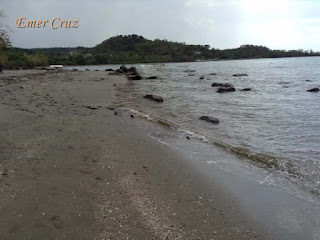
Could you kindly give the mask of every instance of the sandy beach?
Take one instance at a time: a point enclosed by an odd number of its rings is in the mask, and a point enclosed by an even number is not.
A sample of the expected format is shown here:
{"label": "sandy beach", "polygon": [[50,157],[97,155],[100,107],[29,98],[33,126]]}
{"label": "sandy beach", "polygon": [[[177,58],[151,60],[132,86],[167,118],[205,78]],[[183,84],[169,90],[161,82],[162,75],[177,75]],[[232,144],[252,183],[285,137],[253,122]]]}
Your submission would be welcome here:
{"label": "sandy beach", "polygon": [[194,168],[180,155],[168,146],[160,144],[148,136],[145,130],[146,126],[137,118],[125,115],[112,108],[112,100],[116,93],[115,87],[128,83],[124,76],[111,75],[103,71],[60,71],[20,70],[22,71],[8,71],[0,77],[0,197],[0,239],[42,239],[192,239],[271,239],[252,220],[241,211],[233,197],[228,195],[213,181]]}

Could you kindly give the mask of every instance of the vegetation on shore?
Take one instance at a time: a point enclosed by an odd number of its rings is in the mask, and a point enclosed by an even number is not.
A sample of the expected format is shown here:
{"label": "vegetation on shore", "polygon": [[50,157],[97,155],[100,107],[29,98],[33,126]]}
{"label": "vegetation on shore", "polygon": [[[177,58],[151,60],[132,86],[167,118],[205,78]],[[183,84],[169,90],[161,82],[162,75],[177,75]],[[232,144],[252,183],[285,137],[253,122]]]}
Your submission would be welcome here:
{"label": "vegetation on shore", "polygon": [[3,53],[3,52],[6,48],[10,47],[10,44],[8,32],[8,27],[5,23],[4,18],[5,20],[5,15],[3,11],[1,9],[0,12],[0,65],[5,61],[5,57]]}
{"label": "vegetation on shore", "polygon": [[[123,36],[119,36],[113,37],[92,48],[76,47],[78,48],[58,48],[36,49],[25,49],[10,47],[6,44],[1,44],[1,60],[3,65],[7,68],[14,68],[44,66],[52,64],[75,65],[121,64],[124,63],[152,63],[175,62],[203,61],[212,60],[244,59],[267,58],[293,57],[312,56],[320,56],[319,52],[296,50],[284,51],[286,50],[272,50],[264,46],[244,45],[238,48],[222,50],[212,48],[208,45],[188,45],[184,43],[171,42],[166,40],[148,40],[141,36],[135,35]],[[0,42],[9,42],[0,36]]]}

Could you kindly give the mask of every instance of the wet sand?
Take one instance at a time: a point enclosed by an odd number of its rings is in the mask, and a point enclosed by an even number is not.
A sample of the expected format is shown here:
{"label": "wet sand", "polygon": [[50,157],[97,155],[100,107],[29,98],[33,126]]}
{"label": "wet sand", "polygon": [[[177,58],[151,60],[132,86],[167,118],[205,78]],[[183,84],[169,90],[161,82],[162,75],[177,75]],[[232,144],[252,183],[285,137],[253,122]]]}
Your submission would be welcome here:
{"label": "wet sand", "polygon": [[271,239],[252,220],[241,211],[233,197],[226,194],[220,186],[196,169],[177,152],[165,145],[160,144],[148,136],[146,126],[138,119],[123,114],[112,108],[112,100],[116,93],[115,89],[118,85],[127,84],[127,80],[122,76],[112,76],[105,72],[54,72],[29,70],[24,71],[10,71],[0,76],[0,239],[176,239]]}

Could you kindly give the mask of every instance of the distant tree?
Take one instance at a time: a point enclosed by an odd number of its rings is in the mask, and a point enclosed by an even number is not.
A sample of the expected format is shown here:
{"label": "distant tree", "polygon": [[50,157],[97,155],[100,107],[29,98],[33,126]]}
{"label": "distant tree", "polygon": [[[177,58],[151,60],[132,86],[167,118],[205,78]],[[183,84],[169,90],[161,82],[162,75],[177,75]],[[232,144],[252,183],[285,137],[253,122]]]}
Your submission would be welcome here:
{"label": "distant tree", "polygon": [[31,67],[32,66],[44,66],[48,65],[48,60],[46,55],[42,53],[36,53],[38,54],[28,56],[28,61]]}
{"label": "distant tree", "polygon": [[180,62],[200,60],[237,59],[268,58],[288,57],[311,56],[320,56],[319,52],[299,50],[272,50],[264,46],[259,46],[247,44],[238,48],[222,50],[212,48],[208,45],[193,45],[165,40],[156,39],[152,41],[138,35],[121,35],[109,38],[93,48],[83,48],[85,47],[69,48],[23,49],[17,48],[3,48],[9,45],[9,40],[6,27],[4,24],[4,13],[1,11],[0,28],[2,46],[0,49],[0,54],[4,53],[4,65],[9,68],[13,68],[25,66],[30,67],[52,64],[73,65],[102,64],[113,64],[149,63],[172,62]]}
{"label": "distant tree", "polygon": [[9,36],[8,33],[8,29],[9,29],[5,21],[5,15],[3,11],[1,9],[0,11],[0,64],[2,65],[5,61],[6,57],[5,57],[3,52],[6,47],[9,46],[10,46]]}
{"label": "distant tree", "polygon": [[9,33],[9,28],[7,24],[6,23],[5,18],[6,18],[5,14],[3,10],[0,10],[0,48],[3,48],[10,45],[9,36],[8,31]]}
{"label": "distant tree", "polygon": [[77,55],[75,58],[75,63],[78,65],[85,65],[86,63],[86,61],[83,55]]}

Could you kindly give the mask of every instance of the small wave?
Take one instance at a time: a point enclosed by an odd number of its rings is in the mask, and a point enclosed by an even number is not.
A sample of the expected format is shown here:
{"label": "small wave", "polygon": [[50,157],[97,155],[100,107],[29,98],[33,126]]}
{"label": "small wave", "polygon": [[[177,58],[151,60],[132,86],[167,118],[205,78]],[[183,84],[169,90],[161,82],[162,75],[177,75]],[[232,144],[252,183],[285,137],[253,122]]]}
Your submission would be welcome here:
{"label": "small wave", "polygon": [[131,113],[136,115],[137,116],[145,119],[152,122],[157,123],[168,128],[170,128],[176,130],[178,129],[177,123],[176,125],[175,123],[162,119],[151,116],[148,114],[136,109],[123,109],[129,111]]}
{"label": "small wave", "polygon": [[208,138],[205,136],[195,132],[188,130],[180,130],[180,132],[182,132],[189,136],[197,139],[202,141],[206,143],[213,143],[213,141],[209,138]]}
{"label": "small wave", "polygon": [[280,158],[270,155],[261,153],[255,153],[246,148],[240,147],[236,147],[226,143],[209,138],[206,136],[196,132],[190,130],[182,129],[176,124],[167,120],[155,117],[136,109],[125,109],[135,115],[143,118],[147,120],[161,125],[178,131],[188,136],[199,140],[205,143],[214,145],[229,151],[235,154],[240,157],[246,158],[252,161],[263,165],[269,168],[273,168],[277,170],[284,170],[289,172],[287,173],[296,173],[292,160],[288,159]]}
{"label": "small wave", "polygon": [[162,140],[162,139],[151,134],[149,134],[149,138],[150,137],[155,140],[162,144],[169,146],[169,144]]}
{"label": "small wave", "polygon": [[[307,176],[303,169],[294,161],[290,159],[278,157],[269,154],[253,152],[248,148],[233,146],[229,144],[213,139],[199,133],[187,129],[183,129],[175,123],[159,118],[155,117],[136,109],[123,109],[123,110],[142,118],[148,121],[159,124],[167,128],[172,129],[178,132],[191,138],[193,138],[203,142],[207,144],[210,144],[230,152],[234,154],[240,158],[238,159],[246,159],[254,163],[259,167],[276,170],[277,171],[283,172],[296,179],[302,180],[306,180]],[[307,188],[313,193],[320,196],[320,189],[311,186]],[[166,142],[157,137],[156,139],[162,143],[168,145]],[[153,135],[149,137],[155,138]]]}
{"label": "small wave", "polygon": [[248,159],[264,167],[271,168],[278,170],[285,171],[291,174],[296,175],[301,175],[297,172],[297,168],[294,165],[292,160],[290,159],[281,158],[266,154],[262,153],[255,153],[246,148],[240,147],[236,147],[226,143],[212,139],[198,133],[188,130],[179,130],[189,136],[197,139],[209,144],[211,144],[221,148],[229,151],[235,154],[239,157]]}

